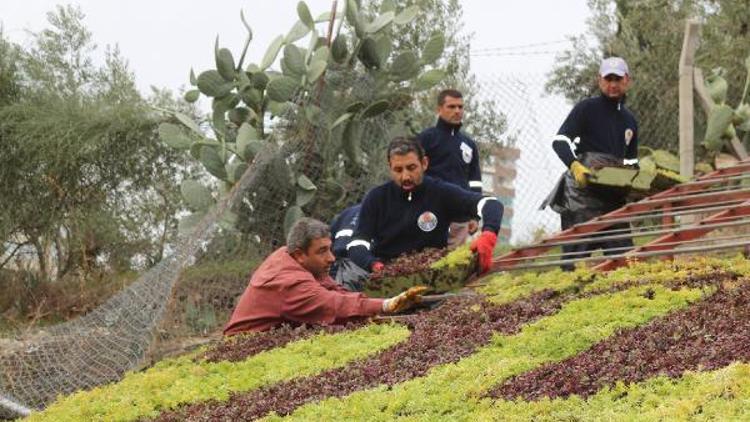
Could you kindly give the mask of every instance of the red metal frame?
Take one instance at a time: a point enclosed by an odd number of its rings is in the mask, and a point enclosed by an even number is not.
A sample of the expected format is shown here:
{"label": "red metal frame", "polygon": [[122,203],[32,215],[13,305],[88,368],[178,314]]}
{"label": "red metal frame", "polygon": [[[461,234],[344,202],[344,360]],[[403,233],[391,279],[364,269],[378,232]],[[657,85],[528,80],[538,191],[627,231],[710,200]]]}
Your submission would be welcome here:
{"label": "red metal frame", "polygon": [[[689,226],[673,233],[662,236],[644,245],[634,248],[630,253],[666,250],[674,249],[674,243],[689,241],[702,236],[714,230],[713,228],[702,228],[701,225],[707,224],[730,217],[750,216],[750,199],[740,205],[715,214],[698,222],[695,226]],[[594,270],[603,271],[608,271],[623,265],[627,262],[627,258],[619,258],[605,261],[593,267]],[[673,243],[672,245],[663,245],[666,243]]]}
{"label": "red metal frame", "polygon": [[[518,249],[494,259],[491,271],[499,271],[512,269],[525,258],[530,259],[543,254],[555,246],[549,244],[572,239],[589,234],[594,234],[617,223],[610,220],[631,216],[654,210],[668,210],[673,207],[692,205],[710,204],[727,200],[741,200],[745,202],[714,214],[702,220],[700,224],[707,223],[730,216],[750,215],[750,188],[744,188],[704,193],[703,190],[732,176],[750,173],[750,161],[744,161],[732,167],[717,170],[703,176],[696,180],[678,185],[634,203],[628,204],[616,210],[561,232],[534,245]],[[638,252],[673,249],[674,247],[660,244],[694,239],[712,231],[695,226],[656,239],[634,250]],[[627,259],[606,260],[593,268],[597,270],[609,270],[625,264]],[[665,222],[670,218],[664,217]]]}

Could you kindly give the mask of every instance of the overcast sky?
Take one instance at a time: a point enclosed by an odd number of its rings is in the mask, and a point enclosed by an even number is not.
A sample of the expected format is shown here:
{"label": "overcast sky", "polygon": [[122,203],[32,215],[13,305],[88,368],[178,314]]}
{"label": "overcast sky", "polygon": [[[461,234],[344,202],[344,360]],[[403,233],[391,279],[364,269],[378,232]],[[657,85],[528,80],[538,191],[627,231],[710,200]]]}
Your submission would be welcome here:
{"label": "overcast sky", "polygon": [[[85,22],[101,50],[106,45],[118,45],[135,73],[139,87],[144,91],[151,85],[175,89],[186,84],[191,65],[197,72],[213,67],[213,41],[218,34],[222,46],[228,47],[238,56],[246,33],[238,16],[242,8],[254,32],[254,38],[248,54],[250,59],[257,62],[272,39],[279,34],[285,34],[296,20],[296,0],[251,1],[143,0],[118,1],[81,0],[73,3],[80,5],[86,16]],[[480,52],[492,48],[502,48],[503,56],[472,56],[472,69],[477,75],[513,72],[547,72],[555,55],[549,53],[539,54],[564,48],[566,35],[579,35],[585,30],[585,21],[589,14],[585,0],[567,0],[563,2],[550,0],[499,1],[467,0],[462,3],[464,14],[464,31],[475,35],[471,48]],[[0,0],[0,19],[6,36],[17,42],[28,42],[27,30],[38,31],[46,26],[46,13],[64,2],[49,0]],[[313,16],[331,10],[332,0],[307,0]],[[521,49],[507,49],[513,46],[544,44]]]}

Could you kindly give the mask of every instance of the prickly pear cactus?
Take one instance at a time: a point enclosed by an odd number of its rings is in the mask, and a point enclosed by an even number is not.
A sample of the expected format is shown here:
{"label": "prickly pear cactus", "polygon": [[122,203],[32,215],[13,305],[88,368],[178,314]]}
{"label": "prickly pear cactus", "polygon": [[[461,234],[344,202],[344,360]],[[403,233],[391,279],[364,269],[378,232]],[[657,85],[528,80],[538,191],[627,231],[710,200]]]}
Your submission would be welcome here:
{"label": "prickly pear cactus", "polygon": [[462,287],[468,279],[476,270],[476,259],[467,244],[449,253],[446,249],[427,249],[417,253],[400,256],[386,265],[382,273],[371,277],[366,283],[364,292],[372,297],[390,297],[400,293],[413,286],[422,285],[430,288],[428,294],[442,293]]}
{"label": "prickly pear cactus", "polygon": [[[360,145],[361,133],[367,129],[367,121],[393,111],[408,110],[415,95],[440,83],[446,72],[434,66],[444,51],[444,35],[437,29],[425,46],[413,51],[393,48],[393,33],[412,22],[420,11],[416,5],[397,10],[393,7],[385,8],[374,16],[361,10],[357,0],[343,1],[344,10],[313,17],[304,1],[298,2],[296,10],[299,19],[286,34],[277,36],[267,48],[259,63],[244,63],[253,33],[241,12],[241,20],[247,31],[245,44],[237,60],[230,50],[221,47],[217,37],[214,49],[215,68],[196,74],[191,70],[189,81],[194,88],[185,94],[185,101],[194,102],[202,96],[211,101],[212,111],[208,121],[200,125],[184,115],[173,113],[176,121],[160,126],[160,134],[163,141],[174,148],[187,151],[204,166],[205,170],[220,181],[221,189],[228,191],[240,179],[260,150],[274,141],[266,125],[271,119],[285,120],[299,145],[291,145],[289,138],[275,140],[302,155],[295,164],[286,162],[288,177],[278,178],[294,196],[273,198],[284,211],[284,231],[307,211],[331,208],[332,201],[320,197],[320,193],[338,189],[342,174],[332,174],[340,169],[350,175],[363,174],[364,158],[390,139],[380,139]],[[404,124],[393,117],[386,126],[397,127]]]}
{"label": "prickly pear cactus", "polygon": [[721,67],[714,68],[711,75],[706,78],[706,89],[714,103],[708,112],[707,121],[707,127],[702,145],[706,148],[710,157],[714,156],[721,152],[733,139],[738,137],[738,132],[750,133],[750,105],[746,102],[748,91],[750,87],[750,56],[745,59],[745,65],[747,72],[744,88],[739,105],[734,108],[727,103],[728,84],[725,78],[726,70]]}

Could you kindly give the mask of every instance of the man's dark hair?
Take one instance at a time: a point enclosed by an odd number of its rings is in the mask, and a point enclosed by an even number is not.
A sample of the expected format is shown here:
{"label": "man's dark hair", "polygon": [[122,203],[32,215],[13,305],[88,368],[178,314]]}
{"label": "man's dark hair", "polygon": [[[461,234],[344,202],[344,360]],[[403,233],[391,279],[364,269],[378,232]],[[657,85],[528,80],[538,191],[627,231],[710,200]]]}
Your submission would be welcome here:
{"label": "man's dark hair", "polygon": [[287,236],[287,250],[290,254],[298,250],[306,253],[313,241],[321,238],[330,237],[330,230],[328,225],[318,220],[312,218],[304,217],[294,223]]}
{"label": "man's dark hair", "polygon": [[425,156],[425,152],[423,148],[416,138],[410,137],[399,136],[392,139],[387,148],[387,157],[389,162],[392,155],[405,155],[412,152],[417,154],[419,160],[421,161]]}
{"label": "man's dark hair", "polygon": [[437,97],[437,102],[438,106],[442,106],[445,102],[446,97],[461,98],[463,98],[462,93],[459,91],[455,89],[446,89],[441,91],[440,91]]}

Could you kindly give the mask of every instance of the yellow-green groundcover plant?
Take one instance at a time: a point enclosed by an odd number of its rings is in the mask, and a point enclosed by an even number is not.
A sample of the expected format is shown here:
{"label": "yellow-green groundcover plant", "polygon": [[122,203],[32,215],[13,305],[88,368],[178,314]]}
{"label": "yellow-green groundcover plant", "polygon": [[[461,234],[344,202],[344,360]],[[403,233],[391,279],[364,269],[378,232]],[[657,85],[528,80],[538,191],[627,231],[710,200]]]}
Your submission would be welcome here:
{"label": "yellow-green groundcover plant", "polygon": [[[501,274],[489,277],[481,290],[492,303],[506,304],[546,289],[576,294],[578,299],[566,303],[558,313],[526,326],[516,335],[506,336],[496,335],[490,343],[457,363],[434,368],[425,376],[387,388],[381,387],[305,405],[291,415],[291,419],[314,420],[391,420],[397,418],[416,420],[456,419],[463,420],[500,419],[568,419],[578,414],[607,419],[617,412],[638,417],[641,407],[656,419],[664,415],[681,415],[709,405],[716,415],[733,415],[745,410],[747,399],[734,403],[726,392],[747,397],[747,383],[737,380],[748,373],[748,368],[741,364],[710,373],[689,374],[678,380],[658,378],[627,386],[618,384],[585,400],[575,397],[534,402],[494,400],[483,397],[489,390],[513,376],[540,366],[576,355],[620,330],[642,325],[656,317],[667,315],[713,293],[714,287],[675,289],[668,284],[688,278],[711,277],[723,273],[738,278],[750,276],[750,261],[738,256],[730,259],[707,258],[635,264],[606,274],[595,274],[581,267],[573,272],[549,271],[541,273]],[[224,401],[233,393],[241,393],[297,377],[311,376],[375,354],[408,338],[408,329],[399,325],[370,325],[360,329],[336,334],[322,334],[255,355],[241,362],[206,362],[193,360],[200,352],[164,361],[145,371],[127,374],[122,381],[62,398],[42,412],[32,415],[31,420],[69,421],[90,420],[131,420],[158,415],[161,411],[213,399]],[[712,403],[705,402],[695,391],[705,391]],[[617,293],[602,293],[611,288],[627,288]],[[662,394],[665,402],[658,403]]]}
{"label": "yellow-green groundcover plant", "polygon": [[519,274],[503,273],[491,277],[487,284],[481,290],[493,303],[504,304],[527,296],[544,289],[563,291],[579,287],[585,292],[592,292],[614,287],[628,283],[648,284],[653,283],[662,283],[682,280],[688,277],[702,277],[715,275],[719,272],[729,272],[742,276],[750,276],[750,261],[741,256],[725,259],[714,257],[694,257],[672,261],[639,262],[604,274],[593,273],[584,267],[578,267],[575,271],[567,272],[558,269],[542,272],[527,272]]}
{"label": "yellow-green groundcover plant", "polygon": [[[698,289],[673,290],[658,284],[632,288],[618,293],[601,295],[573,301],[567,304],[556,314],[524,327],[518,335],[508,336],[497,335],[489,345],[478,350],[475,354],[456,363],[435,368],[427,376],[409,381],[389,389],[381,388],[355,393],[342,399],[334,398],[301,407],[291,415],[293,419],[306,420],[380,420],[387,421],[406,416],[411,420],[473,420],[479,412],[492,412],[492,401],[481,398],[489,389],[512,376],[527,371],[547,362],[558,361],[576,354],[620,330],[641,325],[655,317],[665,315],[698,300],[706,293]],[[652,299],[647,298],[645,292],[650,289],[654,293]]]}
{"label": "yellow-green groundcover plant", "polygon": [[369,325],[357,330],[335,334],[321,334],[289,344],[284,347],[260,353],[240,362],[194,362],[195,353],[177,358],[163,361],[146,371],[127,374],[122,381],[75,394],[62,398],[40,413],[33,414],[28,420],[35,421],[74,422],[95,420],[110,421],[127,421],[156,416],[160,411],[174,408],[180,405],[213,399],[226,401],[231,393],[247,391],[292,378],[313,375],[332,368],[344,366],[353,360],[374,354],[406,339],[410,333],[405,327],[397,325]]}

